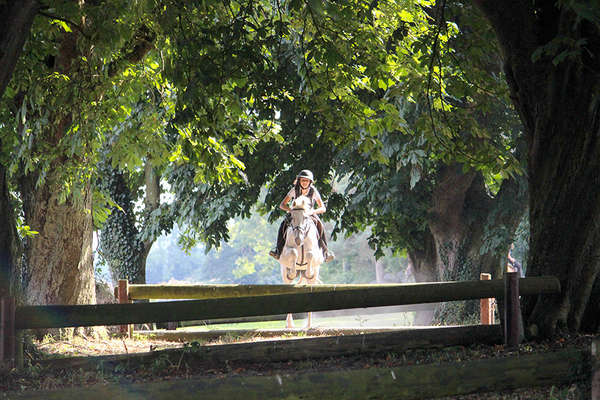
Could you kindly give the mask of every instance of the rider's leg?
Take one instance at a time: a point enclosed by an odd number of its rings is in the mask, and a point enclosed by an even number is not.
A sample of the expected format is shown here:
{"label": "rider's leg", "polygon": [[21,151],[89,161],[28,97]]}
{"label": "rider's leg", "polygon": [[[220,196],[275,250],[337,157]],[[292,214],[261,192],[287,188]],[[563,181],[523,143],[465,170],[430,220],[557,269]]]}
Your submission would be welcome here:
{"label": "rider's leg", "polygon": [[288,223],[288,219],[286,215],[286,217],[281,223],[278,231],[277,244],[275,249],[270,251],[269,254],[275,258],[278,259],[281,254],[283,247],[285,243],[285,234],[287,229]]}
{"label": "rider's leg", "polygon": [[332,251],[329,250],[323,224],[321,220],[315,215],[314,218],[318,233],[319,246],[321,247],[324,257],[326,263],[334,259],[335,257]]}

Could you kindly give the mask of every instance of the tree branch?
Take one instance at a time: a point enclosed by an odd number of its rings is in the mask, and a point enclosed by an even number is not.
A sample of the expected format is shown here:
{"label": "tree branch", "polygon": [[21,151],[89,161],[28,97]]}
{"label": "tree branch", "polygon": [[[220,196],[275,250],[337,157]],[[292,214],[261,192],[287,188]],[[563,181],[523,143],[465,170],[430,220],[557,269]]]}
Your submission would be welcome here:
{"label": "tree branch", "polygon": [[68,19],[39,10],[41,11],[37,12],[41,15],[46,17],[64,22],[71,26],[72,26],[78,30],[82,35],[88,39],[91,39],[91,37],[85,33],[83,27]]}
{"label": "tree branch", "polygon": [[128,51],[123,51],[124,56],[110,63],[109,68],[109,76],[112,77],[121,71],[124,65],[124,61],[133,64],[140,62],[145,56],[154,46],[155,34],[146,26],[142,24],[137,30],[134,36],[134,42]]}

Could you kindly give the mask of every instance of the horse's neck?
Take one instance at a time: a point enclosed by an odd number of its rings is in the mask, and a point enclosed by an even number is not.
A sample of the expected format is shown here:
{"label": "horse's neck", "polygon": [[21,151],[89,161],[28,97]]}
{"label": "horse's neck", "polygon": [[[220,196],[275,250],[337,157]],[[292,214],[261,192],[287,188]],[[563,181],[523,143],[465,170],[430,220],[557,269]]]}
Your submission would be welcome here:
{"label": "horse's neck", "polygon": [[312,225],[308,230],[305,237],[305,244],[311,247],[312,247],[313,244],[317,244],[318,242],[318,238],[316,226],[313,220],[309,223]]}

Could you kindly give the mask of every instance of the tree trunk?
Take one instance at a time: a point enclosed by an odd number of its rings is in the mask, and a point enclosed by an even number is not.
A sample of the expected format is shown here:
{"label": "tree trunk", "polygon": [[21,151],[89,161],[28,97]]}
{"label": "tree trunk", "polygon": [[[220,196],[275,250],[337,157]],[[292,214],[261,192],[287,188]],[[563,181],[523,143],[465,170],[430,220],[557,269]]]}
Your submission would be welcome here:
{"label": "tree trunk", "polygon": [[0,164],[0,297],[7,296],[17,296],[20,294],[15,283],[19,275],[19,270],[17,262],[19,253],[18,248],[18,239],[12,205],[10,203],[7,181],[6,180],[6,170],[4,166]]}
{"label": "tree trunk", "polygon": [[28,35],[35,16],[40,6],[37,0],[10,0],[4,1],[0,4],[0,98],[1,98],[11,78],[14,69]]}
{"label": "tree trunk", "polygon": [[[597,307],[589,299],[600,272],[600,186],[600,103],[598,99],[600,80],[600,64],[594,55],[600,54],[600,31],[597,25],[576,14],[569,4],[563,4],[560,9],[553,2],[539,3],[536,8],[532,4],[517,1],[493,3],[477,0],[478,5],[486,15],[497,34],[504,57],[506,76],[515,105],[525,126],[529,150],[528,159],[530,197],[530,219],[531,233],[528,275],[554,275],[560,279],[563,291],[559,296],[543,295],[523,305],[530,335],[552,336],[558,329],[566,328],[576,331],[584,327],[597,327],[598,315],[586,311],[586,307]],[[559,50],[550,50],[533,63],[532,58],[536,50],[549,43],[557,44]],[[567,47],[552,41],[561,37],[561,43],[586,43],[584,48]],[[568,51],[572,52],[561,60],[557,57]]]}
{"label": "tree trunk", "polygon": [[[487,192],[481,175],[476,173],[463,173],[461,166],[447,166],[440,169],[436,187],[433,193],[432,206],[430,210],[429,230],[424,248],[420,250],[410,249],[408,253],[417,282],[430,281],[445,281],[478,280],[481,272],[491,273],[495,279],[502,276],[509,244],[526,208],[526,200],[525,191],[515,179],[506,180],[498,194],[492,198]],[[445,303],[438,306],[435,311],[437,322],[452,323],[479,319],[477,302]],[[419,325],[426,323],[421,315]]]}
{"label": "tree trunk", "polygon": [[[0,6],[0,97],[1,99],[12,76],[15,66],[20,55],[39,7],[37,0],[4,1]],[[17,248],[18,239],[12,205],[10,203],[7,182],[6,170],[4,165],[0,165],[0,296],[11,295],[18,295],[15,290],[15,279],[19,273],[16,261],[18,254]]]}
{"label": "tree trunk", "polygon": [[[65,195],[63,167],[67,161],[63,155],[53,155],[45,172],[35,171],[19,177],[19,182],[25,220],[31,229],[40,233],[27,240],[25,247],[25,257],[27,265],[26,300],[27,304],[87,304],[95,302],[92,245],[92,237],[93,233],[91,207],[92,196],[89,182],[80,188],[75,187]],[[61,140],[65,137],[73,119],[68,110],[52,110],[50,121],[60,121],[55,125],[49,123],[47,129],[37,133],[36,143],[43,142],[49,146],[60,147]],[[63,34],[54,67],[63,74],[69,74],[79,53],[76,46],[78,34],[74,32]]]}
{"label": "tree trunk", "polygon": [[583,317],[582,320],[581,330],[585,332],[600,333],[600,277],[597,277],[591,293],[590,298]]}
{"label": "tree trunk", "polygon": [[89,185],[85,187],[80,195],[69,196],[65,202],[60,202],[61,189],[53,180],[53,176],[49,174],[45,183],[35,189],[35,176],[29,176],[23,179],[23,206],[26,220],[32,229],[40,233],[28,239],[25,248],[25,255],[27,262],[26,303],[34,305],[59,304],[95,304],[95,296],[92,245],[91,191]]}
{"label": "tree trunk", "polygon": [[[146,283],[146,263],[147,257],[155,240],[153,239],[141,240],[139,231],[136,226],[136,217],[134,211],[134,199],[127,182],[128,178],[124,172],[112,167],[108,159],[100,169],[101,179],[100,186],[109,193],[112,199],[118,204],[120,209],[114,206],[101,231],[99,252],[102,259],[109,267],[114,283],[119,279],[128,279],[131,283],[142,284]],[[148,161],[145,165],[144,172],[144,178],[146,189],[146,196],[144,200],[145,207],[144,214],[147,219],[160,205],[160,192],[159,177],[155,172]]]}
{"label": "tree trunk", "polygon": [[379,283],[383,283],[384,281],[384,267],[382,261],[380,260],[375,259],[375,268],[376,282]]}
{"label": "tree trunk", "polygon": [[[144,200],[146,215],[149,215],[160,207],[160,197],[161,193],[160,182],[160,177],[152,166],[151,162],[148,158],[144,165],[144,178],[146,189],[146,195]],[[143,278],[143,283],[146,283],[146,264],[148,255],[155,241],[153,237],[142,242],[142,251],[139,258],[140,268]]]}

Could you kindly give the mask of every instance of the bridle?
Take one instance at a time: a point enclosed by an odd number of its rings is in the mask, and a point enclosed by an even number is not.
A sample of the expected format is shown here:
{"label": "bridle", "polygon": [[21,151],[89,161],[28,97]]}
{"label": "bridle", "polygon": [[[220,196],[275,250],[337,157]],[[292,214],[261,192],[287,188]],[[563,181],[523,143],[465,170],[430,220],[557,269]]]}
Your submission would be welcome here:
{"label": "bridle", "polygon": [[[304,217],[302,223],[295,226],[291,225],[292,230],[296,235],[300,234],[305,238],[310,228],[310,224],[313,223],[309,217]],[[304,240],[302,240],[302,244],[300,245],[301,253],[301,258],[300,263],[296,262],[296,265],[303,266],[307,265],[307,262],[304,262]],[[305,210],[302,208],[298,208],[296,209],[292,209],[292,211],[296,211]]]}

